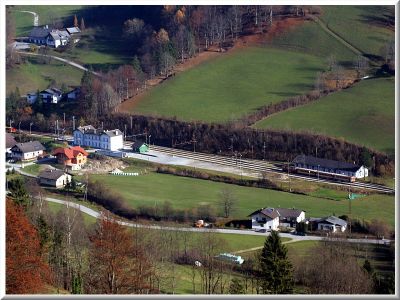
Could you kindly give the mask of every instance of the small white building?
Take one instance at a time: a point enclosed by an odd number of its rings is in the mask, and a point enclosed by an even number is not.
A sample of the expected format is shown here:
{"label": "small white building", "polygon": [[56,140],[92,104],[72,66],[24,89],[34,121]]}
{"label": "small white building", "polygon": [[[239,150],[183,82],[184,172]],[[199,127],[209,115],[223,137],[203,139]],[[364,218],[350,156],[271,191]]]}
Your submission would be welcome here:
{"label": "small white building", "polygon": [[37,159],[37,157],[41,156],[42,155],[45,148],[39,141],[30,141],[32,142],[21,143],[15,144],[11,149],[11,157],[16,160],[21,160],[21,161]]}
{"label": "small white building", "polygon": [[312,227],[316,227],[317,230],[328,231],[335,233],[336,232],[344,232],[347,228],[347,222],[335,216],[328,216],[330,217],[320,218],[310,218],[309,222],[316,224]]}
{"label": "small white building", "polygon": [[52,103],[57,104],[62,98],[62,91],[56,88],[49,88],[45,90],[40,92],[40,96],[42,97],[44,103]]}
{"label": "small white building", "polygon": [[123,133],[118,129],[110,130],[106,130],[96,129],[91,125],[78,127],[73,133],[74,139],[74,145],[84,146],[106,150],[115,151],[123,148]]}
{"label": "small white building", "polygon": [[274,230],[278,230],[279,222],[279,215],[277,211],[273,208],[263,208],[256,211],[249,215],[252,219],[252,229],[257,230],[255,231],[264,230],[269,231]]}
{"label": "small white building", "polygon": [[41,185],[52,186],[52,187],[61,188],[65,187],[65,185],[69,182],[71,182],[72,176],[68,174],[61,170],[55,169],[49,169],[44,171],[39,174],[39,181]]}

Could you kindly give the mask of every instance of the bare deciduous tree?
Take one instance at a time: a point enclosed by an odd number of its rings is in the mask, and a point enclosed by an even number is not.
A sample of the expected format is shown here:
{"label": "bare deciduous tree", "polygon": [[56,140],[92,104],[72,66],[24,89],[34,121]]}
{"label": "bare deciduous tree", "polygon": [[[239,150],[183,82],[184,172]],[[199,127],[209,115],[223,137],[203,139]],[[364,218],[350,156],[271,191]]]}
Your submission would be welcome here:
{"label": "bare deciduous tree", "polygon": [[226,218],[230,217],[231,214],[237,201],[237,199],[233,192],[231,188],[226,187],[221,190],[219,194],[220,199],[219,201],[224,217]]}

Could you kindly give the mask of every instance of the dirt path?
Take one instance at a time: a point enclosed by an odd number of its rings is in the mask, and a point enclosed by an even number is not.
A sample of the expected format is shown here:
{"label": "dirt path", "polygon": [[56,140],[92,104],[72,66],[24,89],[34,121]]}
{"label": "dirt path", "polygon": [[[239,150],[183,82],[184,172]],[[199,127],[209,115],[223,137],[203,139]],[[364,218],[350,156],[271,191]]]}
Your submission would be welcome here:
{"label": "dirt path", "polygon": [[19,12],[29,13],[33,15],[34,17],[33,22],[33,26],[39,26],[39,16],[36,12],[28,11],[21,11]]}
{"label": "dirt path", "polygon": [[[259,250],[263,248],[265,246],[258,246],[260,247],[255,247],[247,249],[236,251],[231,253],[235,254],[238,254],[248,252]],[[293,239],[289,241],[282,242],[282,244],[287,244],[302,241],[299,239]]]}
{"label": "dirt path", "polygon": [[[259,45],[269,41],[275,36],[287,30],[304,22],[304,19],[296,18],[288,18],[281,20],[276,20],[266,33],[257,33],[240,37],[234,44],[233,47],[226,51],[220,52],[215,48],[210,47],[208,51],[203,51],[195,57],[189,59],[179,64],[174,68],[173,72],[177,74],[181,73],[212,59],[220,56],[234,53],[237,50],[247,47]],[[165,80],[163,77],[159,77],[146,81],[146,88],[144,89],[136,95],[125,101],[118,106],[116,110],[118,112],[132,112],[141,100],[146,96],[149,89],[161,83]]]}

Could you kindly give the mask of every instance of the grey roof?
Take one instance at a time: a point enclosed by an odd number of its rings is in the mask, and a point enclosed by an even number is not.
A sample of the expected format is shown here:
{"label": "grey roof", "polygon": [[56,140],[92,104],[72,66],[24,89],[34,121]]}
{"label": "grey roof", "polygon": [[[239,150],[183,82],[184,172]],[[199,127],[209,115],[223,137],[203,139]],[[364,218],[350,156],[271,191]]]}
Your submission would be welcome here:
{"label": "grey roof", "polygon": [[49,88],[40,92],[41,93],[46,93],[59,96],[62,95],[62,91],[56,88]]}
{"label": "grey roof", "polygon": [[134,149],[138,149],[139,148],[144,144],[146,144],[144,141],[139,139],[140,140],[136,140],[132,145],[133,150]]}
{"label": "grey roof", "polygon": [[20,143],[16,144],[13,148],[12,146],[12,151],[17,149],[21,152],[24,153],[37,151],[41,150],[45,150],[44,146],[38,141],[30,141],[32,142]]}
{"label": "grey roof", "polygon": [[297,218],[301,214],[302,210],[294,209],[295,208],[290,209],[286,208],[276,208],[275,210],[277,211],[280,217],[285,218],[289,217],[293,217]]}
{"label": "grey roof", "polygon": [[90,133],[94,134],[96,133],[96,129],[91,125],[87,125],[85,126],[81,126],[76,129],[77,130],[83,133]]}
{"label": "grey roof", "polygon": [[354,164],[332,160],[303,155],[298,155],[293,161],[293,163],[299,163],[317,167],[318,166],[322,168],[325,168],[337,170],[346,170],[357,171],[360,167]]}
{"label": "grey roof", "polygon": [[345,226],[347,226],[347,222],[335,216],[331,216],[323,218],[318,222],[322,223],[326,223],[324,222],[330,223],[334,225]]}
{"label": "grey roof", "polygon": [[15,139],[10,133],[6,133],[6,148],[10,148],[17,144],[17,141],[16,143]]}
{"label": "grey roof", "polygon": [[56,180],[61,177],[61,176],[65,174],[65,172],[61,170],[55,169],[48,169],[46,170],[41,172],[39,175],[40,178],[48,179],[52,180]]}
{"label": "grey roof", "polygon": [[250,216],[252,216],[259,213],[263,214],[268,217],[272,219],[279,217],[279,215],[277,211],[273,208],[263,208],[256,211],[249,215]]}
{"label": "grey roof", "polygon": [[112,137],[122,135],[122,133],[119,129],[115,129],[113,130],[107,130],[103,131],[103,133],[110,137]]}
{"label": "grey roof", "polygon": [[69,27],[71,28],[66,28],[66,30],[67,30],[69,34],[76,34],[81,32],[81,30],[77,27]]}
{"label": "grey roof", "polygon": [[50,32],[52,30],[48,28],[42,27],[34,27],[31,31],[29,35],[30,38],[46,38]]}

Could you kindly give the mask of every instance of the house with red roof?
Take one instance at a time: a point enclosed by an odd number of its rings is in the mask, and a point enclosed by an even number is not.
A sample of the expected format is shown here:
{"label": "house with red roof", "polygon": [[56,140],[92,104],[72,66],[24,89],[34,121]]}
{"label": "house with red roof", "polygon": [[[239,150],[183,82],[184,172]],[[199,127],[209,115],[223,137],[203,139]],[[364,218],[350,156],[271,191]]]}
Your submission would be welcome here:
{"label": "house with red roof", "polygon": [[82,147],[78,146],[73,146],[75,147],[62,148],[58,148],[54,150],[53,155],[57,157],[58,164],[62,164],[66,167],[71,169],[72,170],[78,170],[87,162],[87,158],[88,154]]}

